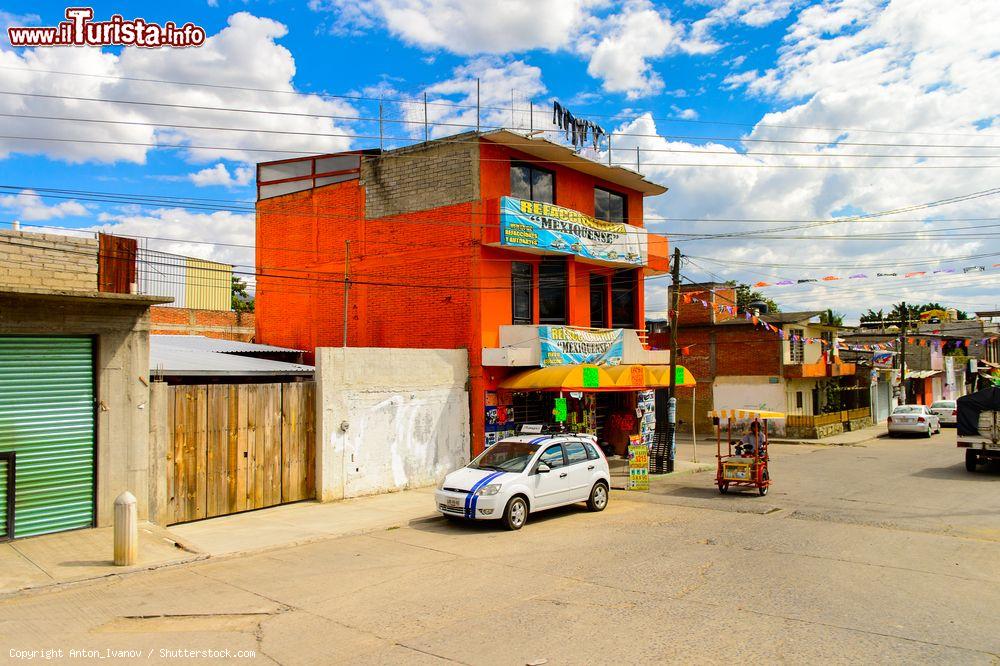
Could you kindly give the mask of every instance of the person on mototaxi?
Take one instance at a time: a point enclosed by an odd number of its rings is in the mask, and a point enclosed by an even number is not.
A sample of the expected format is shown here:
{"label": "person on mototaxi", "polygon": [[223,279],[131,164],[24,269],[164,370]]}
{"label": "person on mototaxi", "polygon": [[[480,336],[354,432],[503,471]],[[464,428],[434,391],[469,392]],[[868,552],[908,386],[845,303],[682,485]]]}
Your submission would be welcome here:
{"label": "person on mototaxi", "polygon": [[766,444],[766,434],[763,430],[759,421],[753,421],[750,425],[749,431],[736,443],[736,451],[737,455],[748,456],[752,456],[756,454],[759,447],[761,454]]}

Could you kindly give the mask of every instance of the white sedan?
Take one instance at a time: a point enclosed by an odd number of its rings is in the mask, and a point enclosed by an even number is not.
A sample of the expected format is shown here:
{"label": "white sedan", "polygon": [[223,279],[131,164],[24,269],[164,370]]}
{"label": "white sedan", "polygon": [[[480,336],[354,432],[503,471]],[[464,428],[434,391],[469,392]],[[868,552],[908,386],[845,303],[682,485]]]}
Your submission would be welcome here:
{"label": "white sedan", "polygon": [[555,435],[521,435],[505,439],[489,448],[464,467],[447,475],[435,495],[436,509],[448,518],[476,520],[500,520],[509,530],[518,530],[525,524],[530,513],[584,501],[592,511],[601,511],[607,506],[610,486],[610,473],[607,460],[592,436],[559,434]]}
{"label": "white sedan", "polygon": [[932,434],[941,432],[941,426],[939,417],[933,413],[924,405],[898,405],[887,419],[888,432],[891,437],[901,433],[921,434],[929,438]]}
{"label": "white sedan", "polygon": [[940,400],[933,402],[930,406],[930,411],[938,416],[942,425],[957,426],[957,404],[955,400]]}

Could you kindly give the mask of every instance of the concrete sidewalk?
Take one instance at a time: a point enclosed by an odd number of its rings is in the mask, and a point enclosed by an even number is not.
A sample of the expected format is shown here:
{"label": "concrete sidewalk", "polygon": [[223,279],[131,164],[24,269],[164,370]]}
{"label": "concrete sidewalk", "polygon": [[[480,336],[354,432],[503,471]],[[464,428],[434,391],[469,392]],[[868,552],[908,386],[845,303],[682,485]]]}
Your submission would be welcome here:
{"label": "concrete sidewalk", "polygon": [[[773,444],[824,446],[857,446],[876,439],[886,433],[886,425],[878,424],[861,430],[841,433],[837,435],[820,439],[788,438],[772,437],[769,441]],[[710,459],[714,460],[716,444],[716,436],[714,431],[710,434],[698,433],[698,454],[699,460]],[[677,452],[678,457],[690,458],[692,454],[692,440],[689,433],[677,433]],[[734,431],[734,437],[738,434]]]}
{"label": "concrete sidewalk", "polygon": [[436,517],[432,486],[418,489],[324,503],[307,501],[170,526],[170,531],[184,543],[213,557],[266,550],[302,544],[324,539],[385,530]]}
{"label": "concrete sidewalk", "polygon": [[188,548],[163,528],[145,522],[139,524],[139,564],[132,566],[114,566],[113,561],[113,528],[83,529],[0,543],[0,597],[31,589],[133,572],[202,559],[207,556]]}

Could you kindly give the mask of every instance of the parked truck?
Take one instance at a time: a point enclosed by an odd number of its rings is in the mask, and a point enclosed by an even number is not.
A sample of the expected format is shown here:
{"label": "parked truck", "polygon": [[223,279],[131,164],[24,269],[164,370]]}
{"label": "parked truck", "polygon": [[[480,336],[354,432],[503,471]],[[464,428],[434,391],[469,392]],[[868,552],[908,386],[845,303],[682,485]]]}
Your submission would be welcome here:
{"label": "parked truck", "polygon": [[1000,459],[1000,388],[993,386],[962,397],[957,400],[957,447],[965,449],[966,469],[970,472],[976,471],[978,465],[994,459]]}

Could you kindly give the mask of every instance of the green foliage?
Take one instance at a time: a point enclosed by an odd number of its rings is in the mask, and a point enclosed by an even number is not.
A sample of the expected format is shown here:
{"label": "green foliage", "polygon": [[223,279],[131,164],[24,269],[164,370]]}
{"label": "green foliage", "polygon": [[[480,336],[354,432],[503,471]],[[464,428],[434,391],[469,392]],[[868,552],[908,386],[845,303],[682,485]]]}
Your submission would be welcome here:
{"label": "green foliage", "polygon": [[843,326],[844,314],[835,312],[831,309],[829,309],[820,315],[820,323],[831,326]]}
{"label": "green foliage", "polygon": [[768,307],[770,313],[775,313],[780,311],[778,304],[776,302],[759,291],[752,289],[750,285],[733,281],[728,281],[726,285],[736,287],[737,306],[745,310],[749,304],[756,302],[764,302]]}
{"label": "green foliage", "polygon": [[232,276],[231,281],[231,309],[237,313],[254,312],[255,303],[253,297],[248,294],[246,281],[236,276]]}

